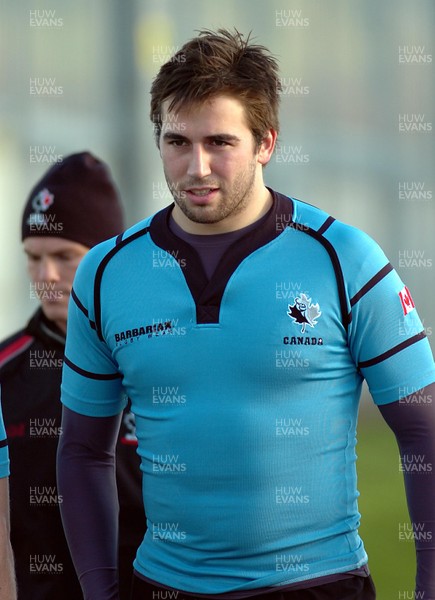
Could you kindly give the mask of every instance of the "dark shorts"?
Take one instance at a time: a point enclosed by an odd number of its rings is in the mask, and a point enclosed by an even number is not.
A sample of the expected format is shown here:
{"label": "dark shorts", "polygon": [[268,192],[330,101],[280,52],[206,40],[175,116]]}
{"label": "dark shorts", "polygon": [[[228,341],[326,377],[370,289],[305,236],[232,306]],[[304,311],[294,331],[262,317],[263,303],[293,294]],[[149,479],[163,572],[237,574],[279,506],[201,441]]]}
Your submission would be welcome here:
{"label": "dark shorts", "polygon": [[[355,576],[351,578],[306,589],[298,591],[278,591],[252,596],[252,600],[369,600],[375,600],[376,596],[375,588],[371,577],[363,577]],[[154,586],[134,576],[133,580],[131,600],[195,600],[195,596],[184,594],[175,590],[162,589]]]}

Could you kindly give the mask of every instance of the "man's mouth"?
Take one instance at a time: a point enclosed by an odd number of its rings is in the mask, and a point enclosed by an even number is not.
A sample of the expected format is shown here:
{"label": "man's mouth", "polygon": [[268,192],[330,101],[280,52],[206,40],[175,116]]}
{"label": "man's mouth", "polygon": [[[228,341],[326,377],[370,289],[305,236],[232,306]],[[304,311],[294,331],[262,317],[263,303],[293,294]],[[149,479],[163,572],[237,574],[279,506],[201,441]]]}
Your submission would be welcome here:
{"label": "man's mouth", "polygon": [[200,188],[189,188],[185,190],[185,194],[191,201],[196,202],[204,203],[209,202],[213,199],[216,193],[218,192],[219,188],[207,187],[202,187]]}
{"label": "man's mouth", "polygon": [[186,191],[197,196],[205,196],[209,194],[211,192],[216,190],[218,188],[193,188],[186,190]]}

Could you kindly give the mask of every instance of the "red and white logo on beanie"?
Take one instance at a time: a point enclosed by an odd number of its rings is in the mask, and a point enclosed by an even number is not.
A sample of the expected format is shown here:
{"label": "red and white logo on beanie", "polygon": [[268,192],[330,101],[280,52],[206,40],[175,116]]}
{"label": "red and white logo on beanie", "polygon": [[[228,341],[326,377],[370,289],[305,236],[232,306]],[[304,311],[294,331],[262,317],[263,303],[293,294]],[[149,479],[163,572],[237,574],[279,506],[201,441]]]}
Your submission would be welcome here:
{"label": "red and white logo on beanie", "polygon": [[39,213],[44,212],[53,204],[54,200],[54,195],[50,193],[48,189],[44,188],[33,198],[32,202],[32,206],[35,211]]}
{"label": "red and white logo on beanie", "polygon": [[50,193],[48,189],[44,188],[33,197],[32,202],[32,207],[35,212],[30,214],[27,222],[29,225],[34,224],[38,224],[45,223],[45,219],[43,214],[54,202],[54,195]]}

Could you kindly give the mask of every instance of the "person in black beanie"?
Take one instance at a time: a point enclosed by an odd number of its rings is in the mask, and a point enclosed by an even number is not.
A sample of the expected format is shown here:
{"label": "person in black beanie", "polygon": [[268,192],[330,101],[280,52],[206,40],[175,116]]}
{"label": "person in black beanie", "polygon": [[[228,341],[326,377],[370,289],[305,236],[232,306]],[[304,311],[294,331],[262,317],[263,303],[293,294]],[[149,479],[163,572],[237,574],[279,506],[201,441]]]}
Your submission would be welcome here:
{"label": "person in black beanie", "polygon": [[[0,387],[5,425],[8,437],[11,468],[10,486],[11,502],[11,543],[14,551],[19,600],[77,600],[82,597],[81,589],[70,557],[61,522],[59,507],[63,500],[56,489],[56,451],[61,428],[60,388],[69,298],[76,269],[83,256],[95,245],[122,232],[124,225],[120,196],[106,164],[87,151],[69,156],[51,167],[31,190],[23,211],[21,233],[30,279],[30,296],[39,300],[39,307],[26,326],[0,344]],[[127,406],[124,414],[117,447],[117,476],[120,511],[119,557],[121,597],[128,597],[135,551],[145,531],[145,520],[141,498],[141,483],[133,417]]]}

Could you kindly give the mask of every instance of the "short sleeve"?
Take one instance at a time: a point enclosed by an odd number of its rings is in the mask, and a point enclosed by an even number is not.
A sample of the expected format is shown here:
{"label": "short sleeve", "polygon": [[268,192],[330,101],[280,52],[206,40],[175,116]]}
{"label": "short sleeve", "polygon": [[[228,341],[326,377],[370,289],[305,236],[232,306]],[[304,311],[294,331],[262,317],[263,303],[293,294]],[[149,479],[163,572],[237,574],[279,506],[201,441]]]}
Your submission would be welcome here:
{"label": "short sleeve", "polygon": [[61,389],[61,402],[70,409],[82,415],[104,417],[113,416],[121,412],[126,402],[122,389],[122,376],[105,341],[98,336],[95,325],[94,290],[94,283],[98,266],[105,256],[108,245],[115,243],[111,240],[92,249],[81,262],[76,274],[69,303],[66,344]]}
{"label": "short sleeve", "polygon": [[396,401],[411,394],[435,381],[435,370],[433,357],[428,340],[410,291],[401,279],[377,244],[363,233],[360,242],[360,254],[364,259],[349,281],[350,299],[350,311],[349,344],[355,363],[366,380],[375,403],[380,405]]}

